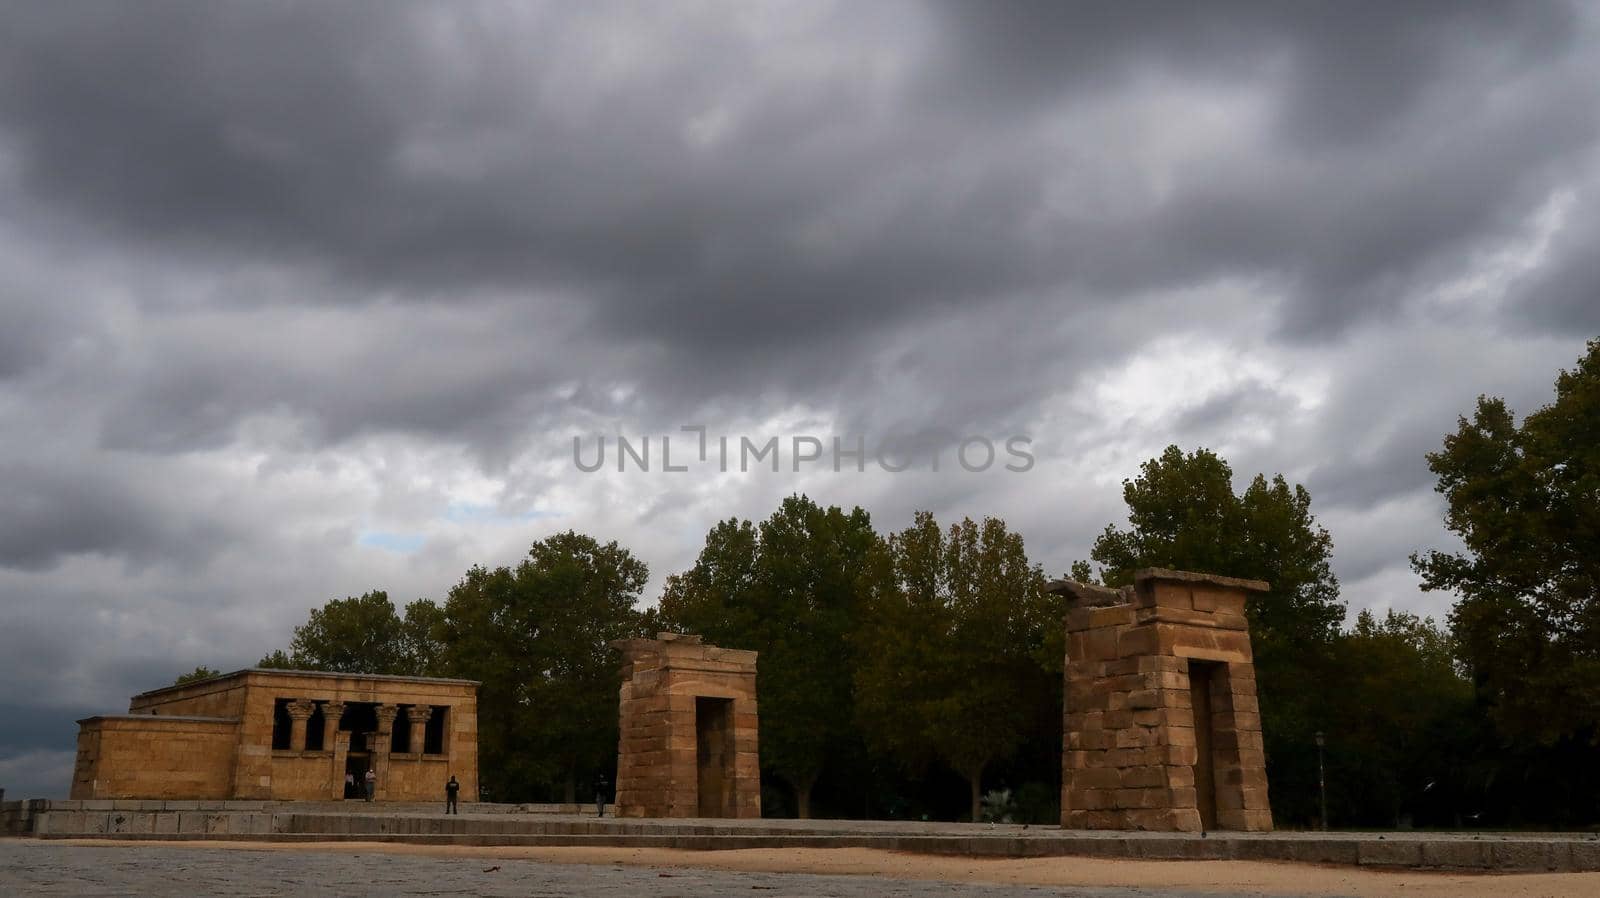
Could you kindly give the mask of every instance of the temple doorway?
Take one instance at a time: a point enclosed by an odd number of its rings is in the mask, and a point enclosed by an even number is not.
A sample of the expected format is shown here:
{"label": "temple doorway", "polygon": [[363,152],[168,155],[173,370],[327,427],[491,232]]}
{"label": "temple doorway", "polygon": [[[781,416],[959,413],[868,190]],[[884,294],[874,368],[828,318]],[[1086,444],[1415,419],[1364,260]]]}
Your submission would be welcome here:
{"label": "temple doorway", "polygon": [[371,764],[370,752],[363,751],[347,753],[345,775],[344,799],[365,799],[365,775]]}
{"label": "temple doorway", "polygon": [[695,697],[695,716],[697,744],[698,817],[731,817],[731,788],[734,781],[733,760],[732,698]]}
{"label": "temple doorway", "polygon": [[1213,683],[1221,664],[1190,660],[1189,665],[1190,695],[1193,714],[1196,760],[1193,771],[1197,805],[1203,831],[1217,829],[1217,802],[1215,781],[1214,726],[1212,694]]}

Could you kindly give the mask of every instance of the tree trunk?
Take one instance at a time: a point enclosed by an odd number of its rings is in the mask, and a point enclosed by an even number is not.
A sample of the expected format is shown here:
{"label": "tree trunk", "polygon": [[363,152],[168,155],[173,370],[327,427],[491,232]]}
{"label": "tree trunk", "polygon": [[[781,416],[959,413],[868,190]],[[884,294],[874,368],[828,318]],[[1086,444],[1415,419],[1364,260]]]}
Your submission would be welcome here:
{"label": "tree trunk", "polygon": [[972,770],[964,771],[963,775],[968,779],[970,788],[971,822],[980,822],[981,816],[981,795],[982,773],[986,764],[982,764]]}
{"label": "tree trunk", "polygon": [[797,809],[797,816],[801,819],[810,819],[811,815],[810,805],[811,795],[815,783],[816,777],[812,775],[794,786]]}

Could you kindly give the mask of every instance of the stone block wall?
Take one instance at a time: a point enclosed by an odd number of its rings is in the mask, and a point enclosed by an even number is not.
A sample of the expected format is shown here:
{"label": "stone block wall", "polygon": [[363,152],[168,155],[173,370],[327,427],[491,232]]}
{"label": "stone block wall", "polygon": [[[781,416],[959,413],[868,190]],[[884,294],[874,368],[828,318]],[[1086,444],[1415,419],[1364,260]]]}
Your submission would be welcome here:
{"label": "stone block wall", "polygon": [[1272,829],[1250,639],[1244,611],[1247,594],[1269,588],[1263,582],[1149,568],[1136,573],[1134,585],[1117,591],[1059,580],[1049,589],[1069,596],[1065,682],[1062,824],[1065,828],[1176,831],[1211,829],[1264,831]]}
{"label": "stone block wall", "polygon": [[[463,803],[477,800],[476,683],[465,680],[251,669],[183,686],[168,687],[133,697],[129,714],[80,720],[79,752],[71,795],[76,799],[128,798],[151,799],[328,800],[343,799],[347,764],[376,771],[378,801],[443,801],[445,781],[456,775]],[[288,717],[286,746],[273,747],[280,704]],[[438,752],[424,751],[429,723],[443,728]],[[353,728],[361,730],[370,750],[365,754],[352,750]],[[402,728],[409,750],[392,751],[395,731]],[[360,716],[346,710],[361,707]]]}
{"label": "stone block wall", "polygon": [[186,798],[220,799],[229,797],[238,721],[233,719],[142,715],[124,715],[89,718],[81,722],[70,798],[75,799]]}
{"label": "stone block wall", "polygon": [[704,645],[697,636],[663,633],[656,640],[636,639],[613,643],[624,655],[624,676],[619,705],[620,734],[616,802],[619,817],[699,817],[760,818],[759,729],[756,695],[756,653]]}

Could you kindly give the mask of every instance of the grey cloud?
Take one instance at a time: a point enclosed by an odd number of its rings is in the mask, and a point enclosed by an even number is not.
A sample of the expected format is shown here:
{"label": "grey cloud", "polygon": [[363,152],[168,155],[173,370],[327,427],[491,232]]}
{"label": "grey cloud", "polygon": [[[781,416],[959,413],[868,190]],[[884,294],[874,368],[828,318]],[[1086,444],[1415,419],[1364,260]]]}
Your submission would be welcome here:
{"label": "grey cloud", "polygon": [[1543,265],[1518,279],[1506,304],[1505,315],[1508,324],[1519,330],[1561,335],[1579,334],[1600,335],[1600,251],[1600,210],[1594,201],[1600,196],[1600,186],[1591,183],[1576,194],[1559,229],[1553,237]]}
{"label": "grey cloud", "polygon": [[[1537,175],[1593,136],[1580,119],[1549,108],[1455,124],[1461,139],[1441,144],[1387,123],[1437,92],[1450,98],[1557,58],[1570,43],[1571,12],[1555,3],[1517,7],[1438,4],[1395,18],[1363,5],[1151,9],[1125,5],[1088,12],[999,4],[894,8],[926,25],[880,36],[912,61],[913,89],[886,88],[877,101],[902,104],[885,116],[846,68],[802,87],[761,65],[765,46],[731,40],[705,19],[682,24],[649,78],[587,81],[564,68],[584,32],[579,18],[548,9],[502,34],[476,7],[445,26],[419,8],[345,6],[327,18],[251,4],[173,4],[104,16],[33,11],[14,29],[0,116],[23,152],[22,171],[37,201],[72,205],[132,238],[327,269],[414,302],[472,303],[481,289],[577,292],[599,333],[660,342],[679,369],[710,361],[756,391],[783,384],[767,372],[774,357],[812,352],[825,340],[873,339],[925,316],[991,306],[1021,292],[1079,296],[1155,289],[1243,273],[1277,275],[1301,297],[1286,313],[1292,332],[1344,326],[1370,308],[1392,308],[1426,263],[1438,263],[1528,209],[1546,183]],[[1290,167],[1269,157],[1288,148],[1242,135],[1239,158],[1179,173],[1172,197],[1151,211],[1056,219],[1041,209],[1037,185],[1071,162],[1031,136],[1031,109],[985,118],[982,97],[950,110],[914,88],[950,77],[1000,93],[1022,92],[1021,78],[1058,103],[1091,86],[1116,94],[1114,74],[1153,64],[1220,68],[1233,81],[1271,77],[1260,65],[1283,57],[1296,74],[1280,103],[1285,115],[1362,136],[1361,148],[1396,156],[1373,168],[1325,134],[1304,163]],[[756,98],[721,144],[697,149],[683,134],[705,112],[733,102],[732,83],[748,83]],[[603,95],[612,104],[575,116],[561,90]],[[853,59],[820,39],[815,53]],[[454,55],[443,31],[475,54]]]}
{"label": "grey cloud", "polygon": [[1392,4],[1335,2],[1278,3],[1234,2],[1178,5],[1140,1],[1098,5],[1003,0],[984,4],[945,2],[934,4],[945,20],[938,82],[960,97],[964,88],[994,102],[1048,102],[1065,91],[1104,90],[1109,84],[1151,70],[1228,81],[1271,79],[1284,83],[1280,120],[1286,137],[1316,149],[1374,137],[1422,102],[1432,87],[1469,69],[1489,65],[1505,76],[1548,61],[1571,47],[1578,20],[1570,4],[1513,4],[1435,0],[1407,4],[1405,16],[1395,16]]}
{"label": "grey cloud", "polygon": [[138,473],[125,469],[114,475],[88,468],[67,469],[58,464],[46,464],[0,460],[0,507],[5,508],[6,524],[0,531],[0,565],[25,570],[45,568],[67,555],[90,553],[121,557],[142,565],[156,560],[195,563],[215,551],[227,537],[227,529],[198,509],[175,510],[171,497],[150,495],[128,479]]}
{"label": "grey cloud", "polygon": [[[1063,570],[1121,510],[1117,483],[1160,447],[1238,444],[1228,455],[1237,472],[1281,472],[1308,485],[1333,532],[1345,584],[1403,585],[1404,553],[1437,538],[1423,457],[1483,391],[1530,409],[1596,328],[1593,179],[1600,58],[1594,11],[1564,3],[1029,4],[973,3],[696,7],[667,4],[291,4],[150,2],[13,5],[0,14],[0,655],[10,660],[0,701],[74,714],[87,703],[103,710],[196,664],[248,664],[324,599],[385,587],[397,598],[439,597],[469,564],[513,562],[538,535],[571,525],[631,545],[661,578],[689,562],[710,522],[732,515],[761,519],[788,491],[869,509],[881,530],[906,526],[913,510],[1006,517],[1052,574]],[[969,434],[1036,436],[1030,475],[786,476],[672,483],[572,473],[569,434],[778,427],[800,417],[841,436],[905,436],[926,452]],[[1137,359],[1158,369],[1193,344],[1269,356],[1282,375],[1327,374],[1310,412],[1281,383],[1247,383],[1158,420],[1095,406],[1093,389]],[[1546,256],[1489,312],[1431,304],[1440,286],[1484,273],[1486,257],[1524,240],[1535,212],[1567,193],[1577,198]],[[410,557],[361,547],[357,535],[373,528],[427,535]],[[435,526],[456,500],[494,507],[500,524]],[[1186,396],[1194,384],[1160,381],[1127,388]],[[48,737],[19,735],[0,755],[34,752]]]}

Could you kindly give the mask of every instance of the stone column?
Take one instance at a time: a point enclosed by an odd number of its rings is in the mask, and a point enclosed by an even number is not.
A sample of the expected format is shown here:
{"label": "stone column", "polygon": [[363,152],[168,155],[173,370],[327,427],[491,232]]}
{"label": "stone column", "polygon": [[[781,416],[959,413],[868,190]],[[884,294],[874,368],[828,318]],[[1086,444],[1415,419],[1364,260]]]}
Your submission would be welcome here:
{"label": "stone column", "polygon": [[288,703],[286,707],[287,713],[291,720],[291,729],[289,749],[295,751],[305,751],[306,743],[307,722],[314,712],[315,708],[314,702],[306,700],[297,700]]}
{"label": "stone column", "polygon": [[341,701],[327,701],[322,704],[324,717],[323,750],[328,751],[331,757],[330,777],[332,785],[329,790],[333,798],[340,799],[344,798],[344,779],[348,745],[348,733],[344,746],[339,745],[339,723],[346,705]]}
{"label": "stone column", "polygon": [[385,704],[378,706],[375,710],[378,726],[371,748],[371,755],[376,777],[375,800],[387,800],[389,788],[390,758],[393,728],[399,709],[397,705]]}
{"label": "stone column", "polygon": [[409,745],[411,753],[422,755],[425,747],[426,727],[435,712],[432,706],[414,705],[407,710],[407,720],[410,726],[410,740]]}
{"label": "stone column", "polygon": [[322,743],[324,750],[333,751],[341,717],[342,717],[346,704],[342,701],[328,701],[323,703],[324,723],[324,735]]}
{"label": "stone column", "polygon": [[339,799],[345,798],[344,785],[351,735],[351,731],[343,730],[336,730],[333,735],[334,741],[332,749],[332,771],[335,784],[331,790],[334,798]]}

